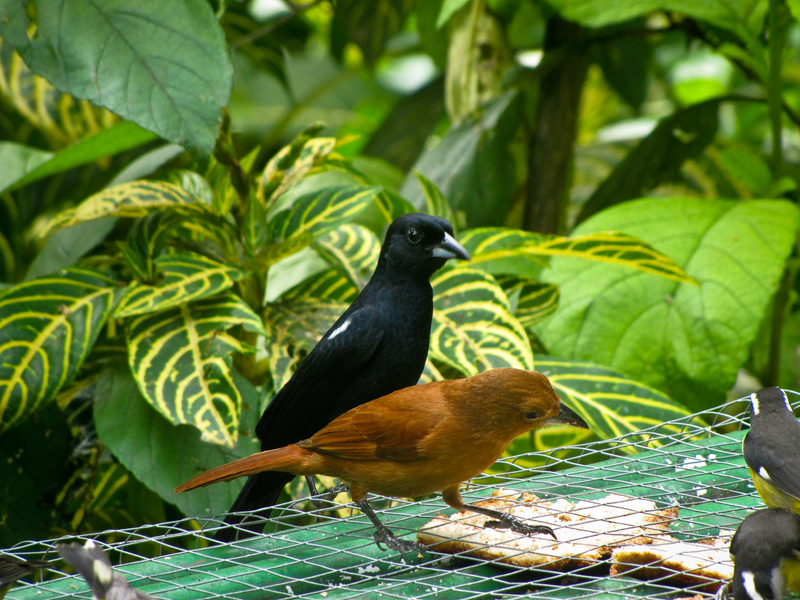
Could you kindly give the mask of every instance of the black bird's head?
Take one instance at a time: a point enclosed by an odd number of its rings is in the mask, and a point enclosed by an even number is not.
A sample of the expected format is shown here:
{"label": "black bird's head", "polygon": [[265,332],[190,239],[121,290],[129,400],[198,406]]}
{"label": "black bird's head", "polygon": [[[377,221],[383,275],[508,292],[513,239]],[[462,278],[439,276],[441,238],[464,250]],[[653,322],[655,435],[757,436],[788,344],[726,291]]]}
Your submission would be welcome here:
{"label": "black bird's head", "polygon": [[794,414],[785,392],[780,387],[766,387],[750,395],[751,407],[750,405],[751,426],[754,421],[769,415],[784,413],[789,415],[794,419]]}
{"label": "black bird's head", "polygon": [[429,279],[432,274],[444,265],[447,260],[453,258],[469,260],[470,256],[463,246],[456,241],[451,224],[444,218],[417,213],[409,213],[399,217],[392,222],[387,232],[380,254],[379,265],[391,271]]}
{"label": "black bird's head", "polygon": [[734,576],[731,584],[734,600],[779,600],[784,597],[785,590],[797,581],[800,551],[800,516],[788,510],[771,508],[752,512],[740,525],[730,544],[730,553],[734,563]]}

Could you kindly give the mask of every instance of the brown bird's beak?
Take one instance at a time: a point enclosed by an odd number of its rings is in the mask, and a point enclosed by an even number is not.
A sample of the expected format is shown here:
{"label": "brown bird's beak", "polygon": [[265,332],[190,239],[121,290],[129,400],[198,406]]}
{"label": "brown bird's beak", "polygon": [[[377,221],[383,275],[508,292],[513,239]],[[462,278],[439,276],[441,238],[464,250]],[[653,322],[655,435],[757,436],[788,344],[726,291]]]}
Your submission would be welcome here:
{"label": "brown bird's beak", "polygon": [[586,422],[574,411],[562,402],[560,402],[560,411],[557,415],[546,420],[546,424],[553,424],[568,425],[586,429],[590,429]]}
{"label": "brown bird's beak", "polygon": [[432,257],[449,259],[456,258],[464,260],[471,260],[470,255],[462,245],[458,243],[455,239],[446,232],[445,233],[443,241],[433,247]]}

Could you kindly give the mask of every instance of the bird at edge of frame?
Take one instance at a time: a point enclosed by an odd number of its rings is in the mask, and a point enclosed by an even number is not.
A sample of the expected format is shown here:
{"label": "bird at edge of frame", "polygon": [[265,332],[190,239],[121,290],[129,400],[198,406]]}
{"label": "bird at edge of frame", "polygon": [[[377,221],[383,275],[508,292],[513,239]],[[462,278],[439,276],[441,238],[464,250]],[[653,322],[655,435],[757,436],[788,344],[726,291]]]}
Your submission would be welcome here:
{"label": "bird at edge of frame", "polygon": [[38,571],[50,567],[50,562],[40,561],[24,560],[9,556],[4,555],[0,555],[0,600],[4,597],[15,581],[37,572]]}
{"label": "bird at edge of frame", "polygon": [[730,552],[734,565],[733,579],[728,586],[722,586],[715,597],[718,600],[723,600],[730,597],[729,586],[734,600],[781,600],[788,589],[800,592],[800,515],[785,509],[768,508],[753,512],[741,523],[731,542]]}
{"label": "bird at edge of frame", "polygon": [[778,387],[767,387],[750,395],[750,429],[743,441],[743,455],[757,490],[765,504],[771,508],[784,508],[800,514],[800,423],[795,416],[785,392]]}
{"label": "bird at edge of frame", "polygon": [[87,582],[96,600],[155,600],[155,598],[130,586],[125,577],[113,570],[110,560],[104,551],[95,543],[88,539],[84,546],[77,543],[56,545],[57,550],[63,559],[79,572]]}
{"label": "bird at edge of frame", "polygon": [[460,483],[479,475],[498,459],[512,440],[523,433],[551,424],[564,424],[588,429],[588,425],[578,414],[561,402],[547,377],[537,372],[502,367],[463,379],[439,381],[405,388],[359,406],[338,417],[308,439],[276,449],[261,452],[212,469],[177,487],[175,492],[183,492],[211,484],[267,471],[276,471],[299,475],[327,475],[349,482],[352,499],[367,516],[375,527],[374,540],[400,552],[424,549],[418,543],[396,537],[377,517],[368,503],[368,492],[397,497],[414,497],[441,491],[445,502],[452,508],[480,513],[492,518],[485,525],[496,528],[508,528],[520,534],[540,533],[555,536],[550,526],[528,524],[507,513],[462,502]]}
{"label": "bird at edge of frame", "polygon": [[[415,213],[399,216],[388,228],[374,273],[364,289],[300,364],[294,374],[267,406],[256,428],[262,451],[281,447],[308,438],[335,418],[356,406],[417,383],[422,374],[427,357],[433,310],[433,294],[429,278],[450,259],[470,260],[469,254],[455,239],[451,224],[443,218]],[[262,531],[264,522],[285,486],[295,477],[288,473],[265,472],[250,476],[231,508],[225,519],[226,526],[215,533],[215,540],[225,542],[250,537]],[[311,478],[307,478],[312,495],[317,494]],[[258,511],[244,516],[240,511]]]}

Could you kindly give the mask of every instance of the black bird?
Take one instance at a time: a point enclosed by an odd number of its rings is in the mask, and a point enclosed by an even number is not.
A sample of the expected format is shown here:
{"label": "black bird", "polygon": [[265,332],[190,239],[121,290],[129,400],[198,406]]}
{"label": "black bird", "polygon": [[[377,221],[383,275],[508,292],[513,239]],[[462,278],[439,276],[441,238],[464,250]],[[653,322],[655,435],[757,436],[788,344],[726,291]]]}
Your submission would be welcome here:
{"label": "black bird", "polygon": [[751,394],[750,430],[743,440],[743,455],[757,490],[767,506],[773,508],[785,508],[800,514],[800,425],[792,410],[785,392],[777,387],[768,387]]}
{"label": "black bird", "polygon": [[9,556],[4,555],[0,555],[0,600],[4,597],[15,581],[50,566],[50,562],[24,560]]}
{"label": "black bird", "polygon": [[[734,576],[731,584],[734,600],[781,600],[787,588],[797,590],[800,584],[800,516],[785,509],[764,509],[752,513],[742,522],[732,540],[730,547],[731,558],[734,562]],[[723,598],[727,595],[722,589],[717,598]]]}
{"label": "black bird", "polygon": [[[413,213],[396,218],[388,229],[375,271],[360,294],[328,331],[266,408],[256,428],[262,451],[281,447],[309,438],[338,416],[357,406],[418,382],[427,359],[433,308],[433,295],[429,278],[451,258],[469,260],[469,253],[454,239],[452,225],[443,218]],[[295,477],[291,473],[263,472],[250,477],[231,508],[231,512],[266,508],[259,515],[267,517],[285,485]],[[221,542],[251,537],[263,529],[263,521],[240,515],[227,515],[225,521],[230,525],[242,523],[247,531],[227,526],[216,533],[215,538]]]}

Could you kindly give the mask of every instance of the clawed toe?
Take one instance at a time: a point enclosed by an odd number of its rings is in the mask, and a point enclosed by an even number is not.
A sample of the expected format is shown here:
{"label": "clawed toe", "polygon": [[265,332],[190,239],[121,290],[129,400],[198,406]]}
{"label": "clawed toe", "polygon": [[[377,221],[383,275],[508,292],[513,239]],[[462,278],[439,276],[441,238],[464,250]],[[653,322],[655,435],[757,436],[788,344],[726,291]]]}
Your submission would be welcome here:
{"label": "clawed toe", "polygon": [[425,545],[414,541],[400,539],[388,530],[375,531],[373,535],[375,541],[378,547],[383,551],[385,551],[381,544],[385,544],[388,549],[399,552],[402,558],[406,552],[423,552],[427,549]]}
{"label": "clawed toe", "polygon": [[539,533],[550,535],[557,542],[557,538],[552,528],[544,525],[529,525],[522,522],[518,519],[510,515],[498,520],[487,520],[484,525],[489,528],[502,529],[511,529],[513,532],[525,535],[530,535]]}

